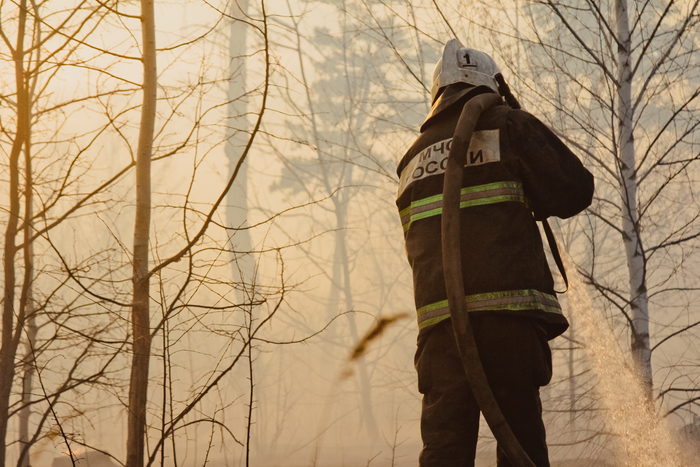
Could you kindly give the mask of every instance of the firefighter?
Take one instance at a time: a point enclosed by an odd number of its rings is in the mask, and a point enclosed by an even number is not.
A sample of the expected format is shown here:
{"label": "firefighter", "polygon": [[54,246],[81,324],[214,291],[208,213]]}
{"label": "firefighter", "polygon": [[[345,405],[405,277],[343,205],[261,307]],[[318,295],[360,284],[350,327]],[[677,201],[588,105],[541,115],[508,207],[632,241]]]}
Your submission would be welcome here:
{"label": "firefighter", "polygon": [[[538,467],[549,465],[539,388],[549,383],[553,371],[548,341],[566,331],[568,324],[558,303],[537,222],[552,216],[568,219],[591,204],[594,185],[592,175],[558,137],[534,116],[518,108],[517,102],[507,91],[494,59],[482,52],[464,47],[456,38],[447,43],[433,75],[432,106],[417,138],[400,162],[397,171],[400,179],[397,202],[403,228],[408,259],[412,268],[419,332],[415,364],[418,375],[418,390],[423,396],[421,420],[422,450],[419,459],[420,467],[474,466],[480,413],[458,352],[447,303],[441,251],[441,220],[444,171],[457,121],[466,102],[480,94],[503,92],[509,101],[486,110],[479,118],[468,149],[460,199],[461,260],[468,312],[483,369],[502,413],[526,453]],[[499,445],[496,456],[499,467],[511,465]]]}

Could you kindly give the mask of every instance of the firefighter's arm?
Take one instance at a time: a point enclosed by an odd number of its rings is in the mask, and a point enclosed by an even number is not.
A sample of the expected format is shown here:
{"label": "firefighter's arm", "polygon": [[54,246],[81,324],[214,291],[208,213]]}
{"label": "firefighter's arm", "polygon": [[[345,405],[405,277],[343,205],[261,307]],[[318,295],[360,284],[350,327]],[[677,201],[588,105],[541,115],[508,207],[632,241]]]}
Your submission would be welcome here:
{"label": "firefighter's arm", "polygon": [[554,133],[535,117],[525,111],[511,110],[508,117],[508,138],[512,151],[519,156],[521,174],[525,193],[531,203],[535,218],[539,221],[551,216],[567,218],[580,212],[591,204],[594,188],[593,175],[586,169],[578,158]]}

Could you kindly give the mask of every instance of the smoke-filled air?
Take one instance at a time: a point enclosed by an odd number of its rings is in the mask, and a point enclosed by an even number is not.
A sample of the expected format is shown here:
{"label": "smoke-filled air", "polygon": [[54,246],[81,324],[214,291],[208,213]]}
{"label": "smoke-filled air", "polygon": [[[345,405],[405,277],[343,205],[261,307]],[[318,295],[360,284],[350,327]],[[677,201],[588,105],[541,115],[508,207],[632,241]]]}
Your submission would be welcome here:
{"label": "smoke-filled air", "polygon": [[0,467],[497,467],[692,467],[700,460],[700,0],[170,0],[0,0],[0,237],[3,277],[0,337]]}

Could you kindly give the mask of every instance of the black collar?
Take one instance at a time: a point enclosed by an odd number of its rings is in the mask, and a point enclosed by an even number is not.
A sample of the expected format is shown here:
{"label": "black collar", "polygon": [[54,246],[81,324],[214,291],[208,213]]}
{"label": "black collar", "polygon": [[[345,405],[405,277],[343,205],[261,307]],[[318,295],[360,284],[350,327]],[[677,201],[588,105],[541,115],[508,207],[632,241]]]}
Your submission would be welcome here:
{"label": "black collar", "polygon": [[424,132],[436,119],[443,112],[461,103],[463,105],[469,100],[478,95],[486,93],[493,93],[493,90],[486,86],[478,86],[476,87],[460,83],[447,86],[441,95],[437,98],[423,124],[421,125],[420,132]]}

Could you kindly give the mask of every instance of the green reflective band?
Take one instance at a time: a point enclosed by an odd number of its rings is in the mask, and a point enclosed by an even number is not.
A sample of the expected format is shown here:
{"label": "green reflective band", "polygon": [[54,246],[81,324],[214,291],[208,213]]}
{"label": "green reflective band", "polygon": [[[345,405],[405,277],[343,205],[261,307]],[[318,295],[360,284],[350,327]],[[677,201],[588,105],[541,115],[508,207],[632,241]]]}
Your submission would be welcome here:
{"label": "green reflective band", "polygon": [[[521,183],[517,182],[508,181],[506,182],[499,182],[476,186],[462,188],[460,198],[460,208],[464,208],[506,202],[519,202],[527,205]],[[433,196],[412,202],[410,206],[404,209],[399,212],[404,232],[408,231],[412,222],[434,216],[441,215],[443,195],[439,194]]]}
{"label": "green reflective band", "polygon": [[461,189],[461,194],[482,192],[502,188],[512,188],[520,190],[522,193],[522,186],[520,182],[510,181],[505,181],[501,182],[496,182],[477,186],[465,187]]}
{"label": "green reflective band", "polygon": [[[517,290],[469,295],[465,297],[468,311],[510,310],[514,311],[531,310],[540,310],[551,313],[562,314],[560,306],[555,296],[531,289]],[[450,317],[448,301],[444,300],[417,309],[419,329],[423,329]]]}

